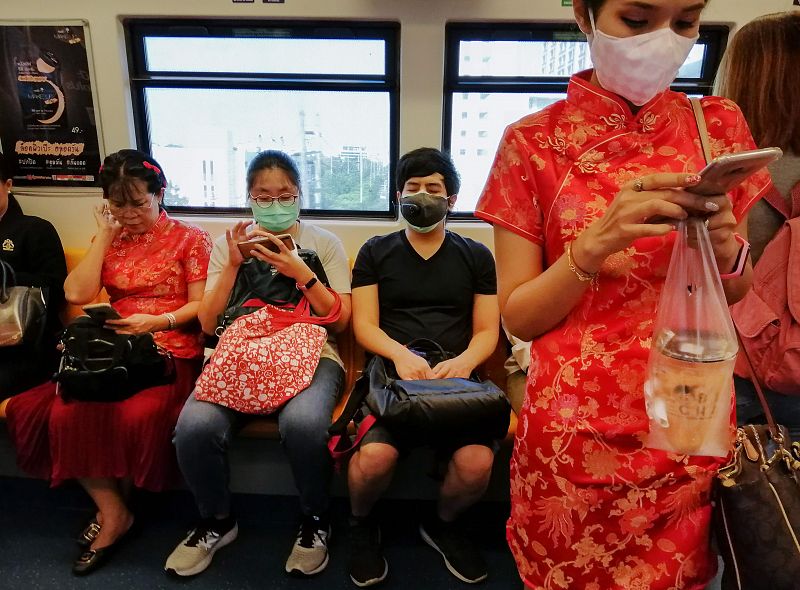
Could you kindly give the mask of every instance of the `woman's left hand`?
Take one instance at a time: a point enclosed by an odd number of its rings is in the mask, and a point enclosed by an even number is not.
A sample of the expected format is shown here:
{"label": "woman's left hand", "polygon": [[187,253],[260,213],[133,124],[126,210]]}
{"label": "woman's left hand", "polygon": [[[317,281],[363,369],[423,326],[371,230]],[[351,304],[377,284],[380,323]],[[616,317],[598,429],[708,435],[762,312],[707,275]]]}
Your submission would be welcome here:
{"label": "woman's left hand", "polygon": [[123,319],[110,319],[105,322],[105,327],[112,329],[119,334],[142,334],[142,333],[159,331],[164,329],[166,320],[163,316],[159,315],[143,314],[134,314]]}
{"label": "woman's left hand", "polygon": [[275,252],[260,244],[253,247],[252,252],[254,257],[264,262],[271,264],[281,274],[294,279],[297,283],[304,284],[308,282],[313,276],[313,272],[300,257],[296,248],[291,250],[287,248],[285,244],[274,236],[270,234],[266,234],[279,251]]}
{"label": "woman's left hand", "polygon": [[720,208],[704,218],[718,266],[722,273],[728,272],[734,264],[739,251],[740,247],[734,236],[737,225],[737,221],[733,213],[731,201],[727,196],[705,197],[704,200],[713,202]]}

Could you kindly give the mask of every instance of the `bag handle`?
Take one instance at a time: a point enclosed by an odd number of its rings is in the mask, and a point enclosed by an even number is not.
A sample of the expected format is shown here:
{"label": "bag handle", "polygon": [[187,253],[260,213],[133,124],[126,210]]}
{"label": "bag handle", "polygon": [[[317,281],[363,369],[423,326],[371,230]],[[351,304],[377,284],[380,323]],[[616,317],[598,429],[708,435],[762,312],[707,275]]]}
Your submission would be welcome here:
{"label": "bag handle", "polygon": [[439,343],[431,339],[425,338],[416,338],[406,344],[406,348],[411,349],[421,344],[425,344],[429,346],[429,350],[430,349],[441,354],[442,358],[445,358],[448,354]]}
{"label": "bag handle", "polygon": [[16,284],[16,277],[12,266],[8,263],[6,261],[0,260],[0,266],[2,266],[2,285],[0,285],[0,303],[6,303],[10,295],[7,290]]}
{"label": "bag handle", "polygon": [[335,322],[341,317],[342,303],[339,293],[330,288],[326,287],[328,291],[334,298],[334,303],[326,316],[312,316],[310,303],[305,294],[293,311],[279,314],[273,314],[272,323],[276,330],[284,328],[297,323],[306,323],[320,325],[327,325]]}
{"label": "bag handle", "polygon": [[[735,333],[737,337],[739,348],[739,353],[743,354],[747,366],[761,405],[768,423],[768,428],[773,439],[777,444],[782,444],[783,440],[783,436],[775,421],[763,391],[762,387],[754,369],[752,362],[746,349],[743,344],[739,330],[732,318]],[[694,98],[690,99],[699,133],[704,156],[708,164],[711,160],[711,153],[706,122],[702,111],[702,107],[699,99]]]}

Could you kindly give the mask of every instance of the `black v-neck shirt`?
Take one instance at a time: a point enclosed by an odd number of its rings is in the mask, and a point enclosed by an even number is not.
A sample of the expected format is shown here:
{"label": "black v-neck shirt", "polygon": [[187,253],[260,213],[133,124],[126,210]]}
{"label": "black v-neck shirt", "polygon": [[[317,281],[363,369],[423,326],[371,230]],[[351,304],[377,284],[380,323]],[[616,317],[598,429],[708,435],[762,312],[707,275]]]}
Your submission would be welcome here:
{"label": "black v-neck shirt", "polygon": [[353,268],[352,288],[377,284],[379,297],[379,326],[393,339],[404,345],[416,338],[429,338],[436,341],[446,350],[459,354],[467,348],[472,337],[472,314],[475,295],[495,295],[497,291],[495,265],[491,252],[483,244],[449,231],[445,231],[445,238],[439,249],[427,261],[418,254],[402,230],[391,234],[371,238],[360,249]]}

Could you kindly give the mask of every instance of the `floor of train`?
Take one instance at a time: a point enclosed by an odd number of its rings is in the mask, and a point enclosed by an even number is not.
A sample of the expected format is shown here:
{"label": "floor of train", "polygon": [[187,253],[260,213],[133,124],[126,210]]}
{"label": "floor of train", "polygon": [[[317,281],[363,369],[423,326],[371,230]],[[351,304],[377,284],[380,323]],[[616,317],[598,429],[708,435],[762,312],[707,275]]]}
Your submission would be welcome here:
{"label": "floor of train", "polygon": [[[0,587],[6,590],[93,589],[114,590],[201,589],[342,590],[355,588],[346,574],[348,543],[346,531],[347,502],[342,498],[334,498],[332,508],[333,535],[330,546],[331,562],[324,572],[312,579],[295,579],[284,574],[284,562],[296,532],[297,499],[291,497],[243,494],[236,494],[235,503],[240,529],[239,538],[230,546],[218,551],[208,571],[192,579],[177,579],[166,576],[162,569],[165,558],[183,536],[194,515],[190,495],[185,490],[155,494],[140,493],[135,499],[137,522],[136,533],[104,568],[85,578],[74,578],[69,568],[79,552],[73,538],[91,514],[89,500],[74,484],[50,490],[44,482],[24,478],[0,477]],[[439,554],[422,542],[416,529],[419,513],[433,507],[432,501],[386,500],[381,506],[385,552],[390,568],[389,576],[380,589],[450,590],[467,587],[447,573]],[[485,590],[506,590],[522,587],[504,540],[504,524],[509,504],[500,502],[483,502],[471,510],[470,529],[489,563],[489,579],[479,586]]]}

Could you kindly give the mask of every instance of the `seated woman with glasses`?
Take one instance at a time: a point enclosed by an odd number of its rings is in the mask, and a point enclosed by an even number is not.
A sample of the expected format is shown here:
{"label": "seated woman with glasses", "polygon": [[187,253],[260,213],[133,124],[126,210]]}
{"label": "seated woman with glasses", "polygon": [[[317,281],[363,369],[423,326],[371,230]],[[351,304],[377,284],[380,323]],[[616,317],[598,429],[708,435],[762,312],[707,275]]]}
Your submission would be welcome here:
{"label": "seated woman with glasses", "polygon": [[87,574],[101,566],[118,546],[135,521],[126,498],[134,486],[156,491],[176,482],[178,474],[171,438],[177,417],[200,371],[203,352],[203,338],[197,318],[198,307],[204,291],[211,241],[205,230],[170,218],[162,205],[167,180],[156,161],[137,150],[124,150],[107,156],[99,174],[105,202],[93,210],[98,229],[85,257],[67,277],[64,287],[67,300],[74,304],[90,304],[105,287],[112,305],[122,318],[105,322],[121,334],[153,333],[156,344],[173,354],[176,375],[173,383],[143,389],[124,401],[104,402],[65,401],[56,394],[56,385],[50,382],[14,397],[7,410],[10,435],[17,449],[19,466],[34,475],[50,479],[53,485],[69,479],[78,479],[98,508],[77,541],[84,548],[72,567],[75,574]]}
{"label": "seated woman with glasses", "polygon": [[[334,334],[346,329],[350,316],[350,281],[348,260],[341,241],[334,234],[299,220],[301,203],[299,170],[290,157],[281,151],[265,151],[258,154],[249,165],[246,176],[248,196],[256,227],[248,231],[249,222],[239,222],[215,243],[208,271],[208,280],[198,316],[206,334],[214,334],[219,317],[225,309],[242,264],[262,264],[265,273],[277,272],[294,280],[317,316],[328,316],[335,304],[335,296],[323,286],[295,249],[288,248],[276,235],[289,234],[298,247],[316,252],[332,289],[341,295],[340,318],[329,326]],[[310,385],[280,408],[277,414],[281,439],[289,460],[299,494],[302,514],[300,529],[285,567],[287,572],[303,576],[320,573],[328,563],[327,540],[330,533],[328,515],[332,462],[327,448],[328,428],[335,405],[343,387],[345,375],[342,362],[337,353],[333,336],[329,335]],[[208,567],[215,552],[235,539],[239,530],[232,509],[229,489],[227,448],[232,433],[245,424],[249,416],[224,406],[196,399],[196,392],[187,401],[176,426],[175,443],[180,467],[197,503],[201,519],[167,559],[165,570],[181,576],[196,575]],[[270,237],[272,250],[256,245],[253,255],[256,260],[245,262],[237,243],[259,236]]]}

